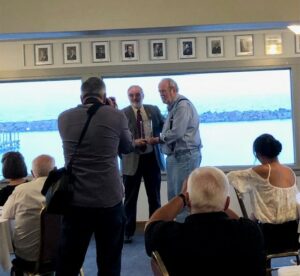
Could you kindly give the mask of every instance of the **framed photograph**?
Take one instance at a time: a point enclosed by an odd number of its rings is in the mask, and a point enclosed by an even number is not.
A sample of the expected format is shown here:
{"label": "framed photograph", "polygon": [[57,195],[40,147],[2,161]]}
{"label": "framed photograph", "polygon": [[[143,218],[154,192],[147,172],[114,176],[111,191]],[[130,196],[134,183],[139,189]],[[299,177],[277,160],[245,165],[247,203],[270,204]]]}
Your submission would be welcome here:
{"label": "framed photograph", "polygon": [[64,62],[65,64],[69,64],[80,63],[81,61],[80,47],[80,43],[66,43],[64,44],[63,44]]}
{"label": "framed photograph", "polygon": [[196,52],[195,54],[196,49],[196,45],[195,47],[196,42],[195,38],[182,38],[178,40],[178,44],[179,56],[180,59],[184,59],[195,58],[196,56]]}
{"label": "framed photograph", "polygon": [[282,54],[282,39],[281,34],[269,34],[265,35],[265,51],[266,55],[275,55]]}
{"label": "framed photograph", "polygon": [[296,35],[295,38],[295,51],[296,53],[300,53],[300,35]]}
{"label": "framed photograph", "polygon": [[138,42],[139,41],[123,41],[121,42],[122,52],[122,57],[123,61],[139,60],[137,59],[139,59]]}
{"label": "framed photograph", "polygon": [[109,42],[107,41],[104,42],[93,42],[92,44],[92,48],[93,62],[110,62]]}
{"label": "framed photograph", "polygon": [[150,40],[150,59],[153,60],[159,60],[166,59],[166,40]]}
{"label": "framed photograph", "polygon": [[253,36],[254,35],[239,35],[235,36],[236,54],[236,56],[245,56],[254,55]]}
{"label": "framed photograph", "polygon": [[35,60],[35,65],[49,65],[53,64],[53,63],[52,44],[36,44],[35,46],[34,44],[34,48],[35,56],[34,54]]}
{"label": "framed photograph", "polygon": [[224,55],[224,46],[223,37],[207,37],[207,56],[210,57],[223,57]]}

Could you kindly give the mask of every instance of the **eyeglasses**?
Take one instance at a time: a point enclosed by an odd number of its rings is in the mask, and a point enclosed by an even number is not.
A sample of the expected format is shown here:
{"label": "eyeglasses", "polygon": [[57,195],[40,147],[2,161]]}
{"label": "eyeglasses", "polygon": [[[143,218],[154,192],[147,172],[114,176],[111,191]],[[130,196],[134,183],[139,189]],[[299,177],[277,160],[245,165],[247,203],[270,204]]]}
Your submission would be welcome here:
{"label": "eyeglasses", "polygon": [[141,93],[137,93],[135,94],[129,94],[127,95],[131,98],[137,97],[141,97]]}

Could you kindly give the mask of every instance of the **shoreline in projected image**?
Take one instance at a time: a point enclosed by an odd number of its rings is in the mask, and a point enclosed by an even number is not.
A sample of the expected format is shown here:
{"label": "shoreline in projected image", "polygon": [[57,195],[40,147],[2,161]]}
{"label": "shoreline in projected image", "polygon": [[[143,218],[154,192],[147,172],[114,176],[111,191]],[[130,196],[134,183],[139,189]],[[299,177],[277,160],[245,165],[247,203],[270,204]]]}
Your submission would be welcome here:
{"label": "shoreline in projected image", "polygon": [[209,165],[220,166],[237,166],[241,165],[252,166],[255,161],[252,151],[252,143],[257,136],[264,133],[270,133],[283,143],[283,151],[279,157],[282,163],[293,164],[295,159],[294,154],[291,78],[289,69],[277,69],[273,70],[261,70],[203,73],[186,73],[175,75],[148,76],[105,78],[107,94],[116,96],[119,108],[123,108],[129,105],[127,94],[128,87],[132,85],[140,85],[144,92],[144,104],[150,104],[157,105],[163,114],[167,116],[167,106],[161,100],[158,89],[158,85],[162,78],[172,78],[178,83],[179,93],[187,97],[194,105],[200,115],[200,133],[203,144],[201,166]]}
{"label": "shoreline in projected image", "polygon": [[[158,84],[161,79],[167,77],[173,78],[179,85],[179,93],[187,97],[194,105],[200,115],[200,131],[203,144],[202,154],[203,158],[201,166],[209,165],[218,166],[254,166],[255,159],[252,152],[252,143],[257,136],[263,133],[270,133],[282,142],[283,150],[279,158],[282,163],[294,164],[293,118],[291,84],[291,74],[290,69],[274,69],[264,70],[200,73],[187,73],[176,75],[169,75],[105,78],[107,96],[115,96],[120,110],[129,105],[127,90],[129,86],[136,84],[143,88],[145,97],[144,104],[158,105],[163,115],[167,115],[167,106],[163,104],[158,91]],[[6,82],[0,82],[0,95],[3,100],[0,104],[0,143],[3,136],[17,140],[11,148],[0,146],[0,154],[13,149],[13,146],[23,154],[30,172],[32,158],[40,154],[49,154],[54,156],[58,167],[64,166],[62,144],[57,129],[57,117],[62,111],[77,106],[80,102],[80,92],[81,80],[62,80]]]}
{"label": "shoreline in projected image", "polygon": [[[262,121],[240,122],[204,123],[200,125],[200,131],[203,143],[202,154],[202,161],[201,166],[253,166],[255,159],[252,150],[252,145],[255,138],[259,135],[265,133],[270,133],[276,137],[284,146],[279,158],[282,163],[290,164],[294,163],[292,120],[274,120]],[[20,133],[20,146],[19,150],[25,157],[25,161],[30,171],[32,159],[42,153],[39,146],[43,145],[43,152],[48,153],[56,157],[56,166],[60,167],[64,165],[62,143],[58,131],[45,131],[41,132],[28,132]],[[228,137],[228,133],[233,137],[238,139],[229,140],[224,136]]]}

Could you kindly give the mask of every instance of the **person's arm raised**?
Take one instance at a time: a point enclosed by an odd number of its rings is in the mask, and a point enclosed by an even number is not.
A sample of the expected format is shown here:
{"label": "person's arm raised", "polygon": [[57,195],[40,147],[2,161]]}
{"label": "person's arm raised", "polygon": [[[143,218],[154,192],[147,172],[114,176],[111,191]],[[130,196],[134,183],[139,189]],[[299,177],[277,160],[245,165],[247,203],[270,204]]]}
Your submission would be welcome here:
{"label": "person's arm raised", "polygon": [[149,224],[155,221],[161,220],[166,221],[171,221],[175,219],[175,218],[188,203],[188,195],[186,191],[187,189],[187,180],[185,180],[183,184],[182,193],[170,200],[167,204],[160,208],[156,210],[150,218],[148,222],[146,223],[145,228],[146,229]]}

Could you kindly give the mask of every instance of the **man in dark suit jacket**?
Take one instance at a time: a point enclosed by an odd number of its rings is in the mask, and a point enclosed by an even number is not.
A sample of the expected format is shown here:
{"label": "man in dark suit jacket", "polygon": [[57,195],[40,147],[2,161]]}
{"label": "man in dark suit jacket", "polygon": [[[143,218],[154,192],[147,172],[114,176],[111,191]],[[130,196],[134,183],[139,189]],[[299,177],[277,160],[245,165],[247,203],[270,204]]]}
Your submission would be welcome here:
{"label": "man in dark suit jacket", "polygon": [[[165,170],[164,159],[160,149],[160,145],[154,143],[154,137],[158,137],[162,129],[164,123],[164,119],[158,107],[151,105],[142,105],[144,96],[142,88],[135,85],[128,88],[128,95],[131,105],[127,107],[123,110],[128,120],[130,130],[134,136],[136,148],[135,152],[122,155],[122,170],[125,189],[125,211],[127,219],[125,230],[125,238],[124,242],[128,243],[132,242],[132,238],[135,232],[136,224],[137,201],[142,177],[143,177],[149,205],[149,217],[154,211],[161,206],[160,201],[161,170]],[[143,122],[137,121],[140,115]]]}
{"label": "man in dark suit jacket", "polygon": [[134,58],[135,56],[134,50],[134,46],[130,44],[128,44],[126,49],[125,56],[127,58]]}

